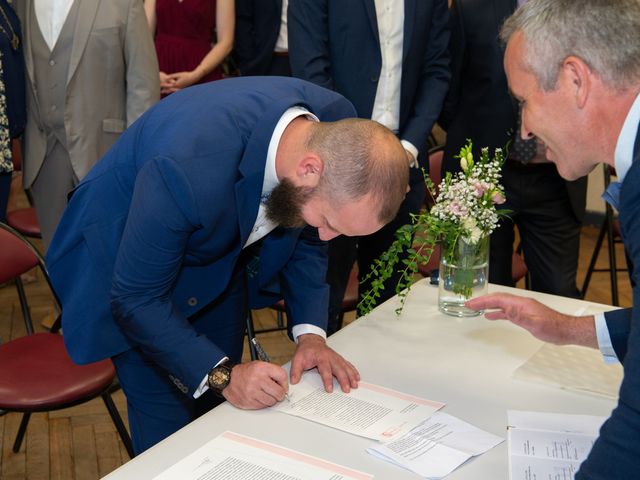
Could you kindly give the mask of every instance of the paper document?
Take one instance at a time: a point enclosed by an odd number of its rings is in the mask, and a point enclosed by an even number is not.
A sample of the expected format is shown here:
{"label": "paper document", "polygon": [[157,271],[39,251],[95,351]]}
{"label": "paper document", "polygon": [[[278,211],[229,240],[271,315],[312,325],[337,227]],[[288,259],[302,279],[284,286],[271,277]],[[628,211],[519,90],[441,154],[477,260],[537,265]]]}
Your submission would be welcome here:
{"label": "paper document", "polygon": [[284,413],[300,417],[357,435],[380,441],[387,441],[400,437],[420,423],[444,405],[443,403],[417,397],[366,382],[360,382],[358,389],[352,389],[349,394],[343,394],[337,382],[332,393],[325,392],[321,378],[318,373],[312,371],[305,373],[298,385],[291,385],[289,391],[290,401],[283,401],[272,408]]}
{"label": "paper document", "polygon": [[585,347],[575,346],[559,346],[545,343],[535,354],[514,372],[513,378],[552,385],[565,389],[589,393],[613,399],[617,399],[619,389],[623,374],[623,370],[621,364],[606,364],[603,359],[602,354],[597,350]]}
{"label": "paper document", "polygon": [[598,435],[599,429],[606,417],[583,415],[572,415],[536,412],[508,411],[508,440],[511,480],[532,480],[537,479],[572,480],[580,465],[590,451]]}
{"label": "paper document", "polygon": [[504,441],[502,438],[484,431],[455,417],[442,412],[436,412],[429,418],[402,437],[384,444],[379,444],[367,449],[370,454],[391,462],[417,474],[424,478],[433,479],[442,478],[472,457],[483,453]]}
{"label": "paper document", "polygon": [[227,431],[212,440],[153,479],[156,480],[327,480],[372,480],[373,476],[270,443]]}

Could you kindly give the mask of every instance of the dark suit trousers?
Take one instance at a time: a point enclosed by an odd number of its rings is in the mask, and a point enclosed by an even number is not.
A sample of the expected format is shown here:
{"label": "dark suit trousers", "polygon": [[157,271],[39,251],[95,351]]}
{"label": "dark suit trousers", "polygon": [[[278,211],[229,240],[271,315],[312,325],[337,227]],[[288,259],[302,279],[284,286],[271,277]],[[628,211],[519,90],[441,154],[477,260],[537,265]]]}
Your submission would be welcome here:
{"label": "dark suit trousers", "polygon": [[[374,260],[380,256],[395,240],[395,233],[398,228],[411,222],[411,213],[419,213],[425,198],[425,189],[421,171],[412,168],[411,175],[411,188],[401,206],[399,211],[394,220],[372,235],[361,237],[351,237],[341,236],[329,241],[329,263],[327,273],[327,282],[330,287],[330,293],[327,335],[335,333],[341,326],[339,322],[341,307],[349,277],[353,264],[357,259],[360,282],[359,289],[361,294],[370,289],[370,282],[362,282]],[[387,281],[379,299],[378,305],[395,295],[395,288],[401,276],[395,272]]]}
{"label": "dark suit trousers", "polygon": [[518,227],[526,263],[531,276],[531,288],[536,291],[577,298],[579,294],[576,283],[581,223],[576,217],[569,198],[565,181],[558,174],[555,165],[549,163],[528,165],[523,165],[518,162],[508,160],[504,165],[502,181],[506,192],[507,200],[504,207],[513,211],[509,218],[503,218],[500,225],[491,236],[490,269],[490,282],[513,287],[511,268],[515,234],[514,225]]}
{"label": "dark suit trousers", "polygon": [[[112,358],[121,385],[127,399],[128,415],[134,451],[139,454],[157,443],[224,401],[209,390],[197,399],[193,399],[192,392],[184,392],[180,389],[186,389],[179,380],[172,376],[136,347]],[[246,286],[243,269],[235,274],[235,278],[222,296],[189,320],[198,333],[206,336],[223,350],[231,360],[237,363],[241,362],[247,308]],[[211,369],[219,359],[212,359]]]}

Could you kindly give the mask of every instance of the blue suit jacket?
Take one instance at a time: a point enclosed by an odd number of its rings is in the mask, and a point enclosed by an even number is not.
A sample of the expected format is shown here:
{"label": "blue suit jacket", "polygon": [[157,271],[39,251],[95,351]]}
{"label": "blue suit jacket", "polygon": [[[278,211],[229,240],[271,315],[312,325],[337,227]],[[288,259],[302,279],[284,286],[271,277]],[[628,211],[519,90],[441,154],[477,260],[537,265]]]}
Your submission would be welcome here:
{"label": "blue suit jacket", "polygon": [[[604,424],[589,456],[582,465],[576,476],[577,480],[637,479],[640,471],[640,284],[638,276],[639,269],[635,267],[632,271],[633,297],[633,308],[608,312],[606,318],[614,348],[619,359],[623,362],[624,376],[619,395],[619,401],[611,416]],[[640,129],[636,137],[632,167],[625,176],[620,195],[620,204],[619,217],[625,248],[634,266],[640,265]]]}
{"label": "blue suit jacket", "polygon": [[[53,285],[62,302],[64,338],[69,353],[76,362],[83,363],[109,357],[138,345],[158,364],[183,382],[192,393],[209,369],[226,354],[212,340],[196,332],[188,319],[224,294],[243,246],[254,224],[259,205],[268,146],[277,121],[290,106],[303,105],[325,122],[355,116],[352,105],[338,94],[297,79],[252,77],[224,80],[185,89],[160,102],[131,126],[74,191],[47,255]],[[276,229],[264,239],[261,252],[258,295],[251,306],[268,306],[283,294],[295,321],[325,327],[328,289],[325,283],[326,260],[325,243],[318,240],[316,229]],[[238,319],[218,318],[222,325]]]}
{"label": "blue suit jacket", "polygon": [[[382,61],[374,0],[289,0],[288,12],[289,55],[293,75],[341,93],[354,104],[359,117],[371,118]],[[428,169],[425,153],[429,134],[440,113],[450,80],[448,49],[449,36],[447,0],[405,0],[399,133],[398,137],[412,143],[421,153],[419,160],[424,168]]]}

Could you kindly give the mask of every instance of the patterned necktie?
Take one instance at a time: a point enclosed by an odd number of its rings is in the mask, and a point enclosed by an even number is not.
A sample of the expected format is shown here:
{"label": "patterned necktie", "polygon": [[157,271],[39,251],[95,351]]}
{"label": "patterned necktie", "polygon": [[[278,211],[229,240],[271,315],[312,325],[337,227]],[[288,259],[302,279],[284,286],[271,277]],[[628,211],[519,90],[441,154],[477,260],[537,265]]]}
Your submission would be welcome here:
{"label": "patterned necktie", "polygon": [[537,142],[536,138],[533,138],[525,140],[522,138],[520,133],[521,129],[521,110],[518,106],[517,122],[512,145],[510,151],[510,158],[511,158],[525,164],[531,161],[536,156],[537,150]]}

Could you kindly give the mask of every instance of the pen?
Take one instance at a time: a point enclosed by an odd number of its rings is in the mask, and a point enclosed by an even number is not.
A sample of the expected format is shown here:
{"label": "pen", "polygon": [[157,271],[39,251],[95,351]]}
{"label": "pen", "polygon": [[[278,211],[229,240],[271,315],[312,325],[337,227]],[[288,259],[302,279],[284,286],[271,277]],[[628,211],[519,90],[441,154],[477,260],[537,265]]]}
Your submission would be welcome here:
{"label": "pen", "polygon": [[[268,355],[261,345],[259,343],[255,337],[254,336],[251,340],[251,342],[255,349],[257,356],[260,361],[268,362],[271,363],[270,357]],[[289,403],[291,401],[289,397],[288,393],[285,393],[285,397]]]}

